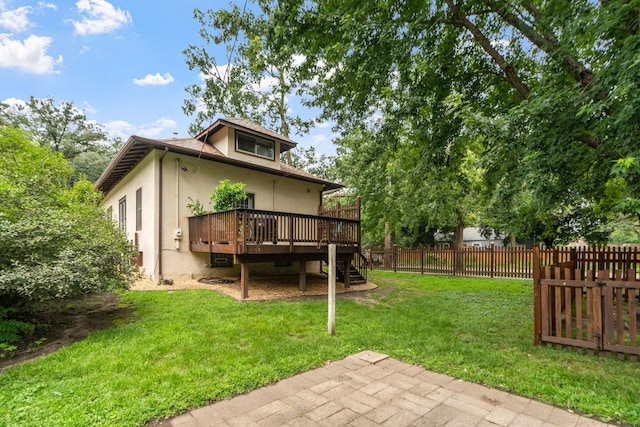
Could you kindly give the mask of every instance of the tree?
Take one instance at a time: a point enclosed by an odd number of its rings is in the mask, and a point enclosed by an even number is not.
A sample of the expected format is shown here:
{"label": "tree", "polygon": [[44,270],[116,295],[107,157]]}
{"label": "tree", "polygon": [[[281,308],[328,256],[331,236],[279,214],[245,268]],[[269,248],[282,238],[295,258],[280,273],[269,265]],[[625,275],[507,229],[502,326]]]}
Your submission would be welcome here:
{"label": "tree", "polygon": [[291,154],[291,159],[289,163],[292,166],[324,179],[334,181],[338,180],[338,172],[336,168],[336,157],[323,154],[318,155],[314,147],[306,149],[302,147],[296,147]]}
{"label": "tree", "polygon": [[[197,134],[219,115],[244,117],[277,131],[288,138],[292,128],[299,134],[307,133],[312,122],[290,112],[289,97],[300,93],[305,83],[305,77],[299,66],[300,59],[284,46],[274,46],[269,43],[268,35],[275,27],[275,23],[259,12],[255,13],[245,2],[243,9],[233,4],[228,11],[224,9],[203,11],[194,9],[194,17],[202,27],[200,34],[206,45],[199,47],[192,44],[183,52],[190,70],[199,69],[205,85],[191,85],[185,89],[191,98],[185,100],[183,111],[188,115],[196,115],[194,123],[190,126],[190,133]],[[207,50],[209,43],[225,46],[226,56],[223,60],[212,56]]]}
{"label": "tree", "polygon": [[0,149],[4,155],[0,157],[0,274],[0,299],[3,307],[32,308],[34,303],[126,288],[134,273],[135,266],[130,262],[135,255],[135,250],[124,235],[98,205],[101,196],[88,181],[80,181],[70,188],[67,183],[73,172],[61,154],[30,142],[23,131],[0,126]]}
{"label": "tree", "polygon": [[[383,136],[386,128],[397,129],[420,147],[416,173],[427,173],[429,165],[446,166],[446,152],[452,140],[467,132],[467,141],[480,141],[482,165],[486,183],[496,207],[515,208],[513,195],[523,192],[531,194],[541,212],[574,216],[570,227],[587,227],[577,231],[588,235],[622,209],[621,194],[639,194],[639,182],[613,170],[617,160],[629,162],[639,157],[637,125],[640,97],[635,90],[640,79],[637,55],[640,40],[637,13],[639,2],[626,0],[557,2],[484,0],[415,2],[373,2],[318,0],[314,1],[282,0],[262,6],[279,26],[270,33],[273,45],[284,45],[302,55],[318,69],[318,82],[313,88],[314,104],[322,109],[324,118],[334,119],[344,135],[365,124]],[[614,184],[622,179],[623,192]],[[514,217],[507,226],[523,221]]]}
{"label": "tree", "polygon": [[61,153],[64,157],[70,161],[76,173],[70,178],[72,182],[85,177],[93,182],[97,179],[115,153],[117,146],[122,142],[116,141],[109,143],[103,127],[88,120],[84,112],[75,107],[72,102],[67,101],[57,102],[51,98],[42,99],[31,97],[28,102],[10,105],[6,103],[0,103],[0,125],[8,126],[21,129],[29,133],[33,141],[44,147],[49,147],[52,151]]}

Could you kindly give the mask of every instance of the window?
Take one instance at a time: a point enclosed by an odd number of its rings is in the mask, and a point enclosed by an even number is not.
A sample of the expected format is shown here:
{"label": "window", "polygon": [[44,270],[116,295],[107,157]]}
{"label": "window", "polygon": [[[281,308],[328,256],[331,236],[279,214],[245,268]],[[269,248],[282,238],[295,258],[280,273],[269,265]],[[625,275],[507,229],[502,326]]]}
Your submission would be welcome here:
{"label": "window", "polygon": [[136,231],[140,231],[142,226],[142,189],[140,188],[136,190]]}
{"label": "window", "polygon": [[211,255],[211,268],[224,268],[233,267],[233,256],[229,254],[213,253]]}
{"label": "window", "polygon": [[246,193],[248,197],[244,200],[235,204],[235,208],[240,209],[255,209],[255,194],[253,193]]}
{"label": "window", "polygon": [[113,207],[111,206],[109,206],[106,210],[107,217],[112,220],[113,218]]}
{"label": "window", "polygon": [[126,231],[126,197],[123,197],[123,198],[119,200],[119,225],[122,230]]}
{"label": "window", "polygon": [[274,141],[268,140],[236,131],[236,150],[242,152],[248,153],[273,160],[275,159],[275,145]]}

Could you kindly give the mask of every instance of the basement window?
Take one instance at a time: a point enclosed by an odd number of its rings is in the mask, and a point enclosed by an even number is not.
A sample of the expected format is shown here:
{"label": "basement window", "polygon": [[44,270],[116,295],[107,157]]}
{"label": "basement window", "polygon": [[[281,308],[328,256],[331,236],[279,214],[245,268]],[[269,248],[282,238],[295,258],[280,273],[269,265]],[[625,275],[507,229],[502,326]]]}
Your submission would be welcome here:
{"label": "basement window", "polygon": [[210,263],[212,268],[226,268],[233,267],[233,256],[229,254],[217,253],[212,253],[211,256]]}
{"label": "basement window", "polygon": [[275,160],[275,141],[265,139],[255,136],[236,131],[236,151],[254,155],[272,160]]}

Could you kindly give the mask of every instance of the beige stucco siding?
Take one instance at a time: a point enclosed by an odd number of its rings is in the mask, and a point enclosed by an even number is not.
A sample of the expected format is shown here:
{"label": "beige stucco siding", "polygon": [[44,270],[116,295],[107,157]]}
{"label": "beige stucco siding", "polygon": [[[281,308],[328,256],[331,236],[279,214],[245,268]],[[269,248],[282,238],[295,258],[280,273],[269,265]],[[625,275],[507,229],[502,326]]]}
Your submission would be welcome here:
{"label": "beige stucco siding", "polygon": [[[188,217],[192,215],[187,207],[190,198],[201,201],[207,210],[212,210],[209,195],[222,179],[229,179],[232,183],[241,182],[246,184],[246,191],[255,194],[255,209],[310,214],[316,214],[322,189],[321,185],[270,174],[230,165],[170,153],[164,160],[164,190],[165,206],[163,218],[165,230],[170,229],[163,239],[163,269],[164,277],[177,278],[200,277],[214,275],[222,276],[238,274],[237,266],[233,269],[212,269],[208,267],[211,255],[190,252],[188,246]],[[276,267],[271,263],[251,266],[254,273],[271,272],[290,273],[297,270],[295,264],[292,268]],[[174,232],[175,228],[181,228],[183,236],[179,249],[175,249]],[[176,167],[178,158],[187,167],[188,172]],[[166,204],[174,204],[171,208]]]}
{"label": "beige stucco siding", "polygon": [[[280,150],[280,141],[274,141],[274,147],[275,159],[267,159],[257,155],[252,155],[236,150],[236,129],[225,127],[209,137],[208,142],[220,151],[227,157],[251,163],[258,165],[278,169],[280,166],[280,160],[279,156]],[[273,141],[273,139],[263,138],[269,140]]]}
{"label": "beige stucco siding", "polygon": [[141,230],[137,231],[138,250],[143,253],[143,269],[146,274],[153,275],[157,250],[156,245],[155,230],[157,230],[157,188],[154,184],[157,172],[156,159],[158,152],[154,151],[144,159],[120,182],[106,195],[101,204],[105,209],[112,208],[112,218],[117,226],[119,222],[119,201],[126,197],[126,231],[128,238],[132,243],[136,243],[136,191],[141,188],[142,202],[142,219]]}

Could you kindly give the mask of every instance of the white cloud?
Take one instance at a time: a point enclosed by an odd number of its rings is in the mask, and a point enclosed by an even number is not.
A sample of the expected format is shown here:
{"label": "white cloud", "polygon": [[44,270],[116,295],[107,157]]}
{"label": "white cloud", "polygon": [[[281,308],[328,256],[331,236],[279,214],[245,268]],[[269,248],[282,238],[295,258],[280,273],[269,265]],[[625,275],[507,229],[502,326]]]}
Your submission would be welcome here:
{"label": "white cloud", "polygon": [[116,120],[103,123],[105,131],[110,138],[114,138],[119,137],[126,141],[136,128],[135,126],[130,123],[123,120]]}
{"label": "white cloud", "polygon": [[132,79],[133,83],[137,85],[143,86],[152,85],[166,85],[171,83],[174,81],[174,77],[170,73],[166,73],[161,76],[159,72],[155,74],[147,74],[144,78],[140,79]]}
{"label": "white cloud", "polygon": [[38,5],[42,8],[47,8],[53,10],[57,10],[57,6],[56,4],[41,2],[39,2]]}
{"label": "white cloud", "polygon": [[163,133],[168,129],[172,129],[176,127],[177,123],[172,119],[168,117],[161,117],[154,122],[155,126],[147,127],[143,127],[139,129],[138,133],[142,136],[150,137],[154,137]]}
{"label": "white cloud", "polygon": [[87,45],[83,45],[79,53],[82,55],[86,53],[90,50],[90,47],[86,46]]}
{"label": "white cloud", "polygon": [[10,39],[7,35],[0,34],[0,67],[5,68],[17,68],[32,74],[45,74],[56,73],[60,72],[54,69],[56,65],[61,65],[63,61],[62,55],[56,59],[51,56],[47,55],[47,50],[52,40],[50,37],[39,36],[31,35],[23,41]]}
{"label": "white cloud", "polygon": [[76,3],[79,13],[83,13],[88,16],[83,16],[82,21],[72,21],[76,33],[81,35],[100,34],[108,33],[113,31],[132,21],[132,17],[128,11],[115,8],[112,4],[104,0],[81,0]]}
{"label": "white cloud", "polygon": [[160,134],[164,131],[164,127],[151,127],[149,128],[144,128],[140,129],[138,133],[139,133],[140,136],[150,137],[154,137]]}
{"label": "white cloud", "polygon": [[[23,6],[13,10],[2,10],[0,13],[0,27],[3,27],[13,32],[23,32],[30,28],[32,24],[29,19],[28,16],[32,11],[31,7],[27,6]],[[2,8],[2,4],[0,4],[0,11]]]}
{"label": "white cloud", "polygon": [[97,111],[89,102],[85,101],[83,103],[83,111],[84,113],[95,114]]}
{"label": "white cloud", "polygon": [[175,128],[177,125],[176,121],[168,117],[163,117],[159,119],[154,122],[164,128]]}

